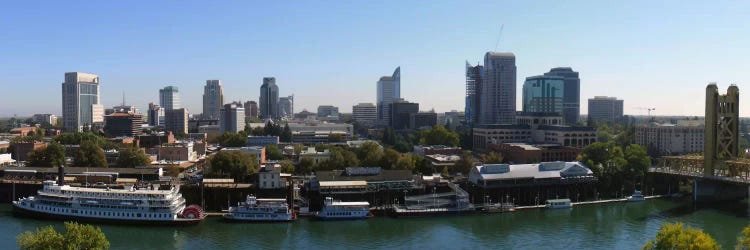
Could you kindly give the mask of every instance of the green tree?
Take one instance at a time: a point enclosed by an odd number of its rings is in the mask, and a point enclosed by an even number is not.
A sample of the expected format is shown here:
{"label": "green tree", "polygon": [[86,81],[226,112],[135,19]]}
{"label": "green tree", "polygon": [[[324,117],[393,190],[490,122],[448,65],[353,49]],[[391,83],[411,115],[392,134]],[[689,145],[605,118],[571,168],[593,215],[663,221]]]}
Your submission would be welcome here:
{"label": "green tree", "polygon": [[481,156],[483,164],[495,164],[502,163],[503,161],[503,155],[497,152],[493,151],[489,153]]}
{"label": "green tree", "polygon": [[325,170],[332,170],[343,169],[347,167],[352,167],[359,166],[359,161],[355,153],[343,149],[339,147],[332,147],[329,149],[331,155],[330,159],[324,161],[319,163],[316,169]]}
{"label": "green tree", "polygon": [[402,170],[411,170],[415,169],[417,159],[416,159],[410,154],[401,154],[396,162],[395,167],[395,169]]}
{"label": "green tree", "polygon": [[270,144],[265,146],[266,154],[266,158],[269,160],[282,160],[283,158],[283,154],[281,150],[275,145]]}
{"label": "green tree", "polygon": [[78,249],[109,249],[110,244],[105,235],[100,228],[89,225],[85,225],[72,222],[65,222],[66,231],[64,235],[59,233],[51,226],[41,228],[37,228],[35,232],[25,232],[17,237],[17,243],[20,248],[25,250],[60,249],[67,249],[71,250]]}
{"label": "green tree", "polygon": [[303,158],[299,160],[299,165],[295,168],[296,174],[304,174],[302,175],[308,174],[312,172],[314,168],[314,161],[310,158]]}
{"label": "green tree", "polygon": [[389,148],[388,148],[384,150],[383,156],[380,163],[380,167],[384,169],[394,169],[398,160],[400,156],[399,152],[393,149]]}
{"label": "green tree", "polygon": [[474,165],[474,158],[470,151],[463,151],[459,161],[456,162],[454,166],[455,166],[455,170],[462,173],[467,174],[471,171],[471,169]]}
{"label": "green tree", "polygon": [[255,155],[249,154],[234,150],[228,151],[220,151],[210,158],[209,162],[210,164],[212,174],[221,176],[224,175],[228,175],[238,181],[242,181],[246,179],[247,175],[254,173],[259,169],[259,164]]}
{"label": "green tree", "polygon": [[145,152],[139,148],[132,145],[126,146],[120,149],[116,162],[116,166],[123,168],[132,168],[142,166],[149,166],[151,162],[149,156],[145,154]]}
{"label": "green tree", "polygon": [[458,146],[460,141],[458,133],[451,131],[440,125],[435,125],[432,129],[426,130],[421,132],[420,141],[419,139],[420,144],[425,145],[439,145],[454,146]]}
{"label": "green tree", "polygon": [[599,142],[594,143],[584,148],[583,151],[579,157],[581,162],[592,170],[594,174],[599,180],[597,183],[598,188],[598,192],[605,196],[612,196],[616,194],[623,195],[625,184],[631,180],[625,169],[628,163],[624,156],[624,152],[620,146],[616,145],[614,141],[610,141],[605,143]]}
{"label": "green tree", "polygon": [[219,142],[222,147],[242,147],[247,145],[247,136],[243,136],[242,134],[236,133],[224,132],[219,139]]}
{"label": "green tree", "polygon": [[683,226],[683,224],[679,223],[674,224],[668,223],[664,223],[661,227],[655,238],[646,243],[643,248],[645,250],[662,250],[680,249],[703,250],[721,249],[716,241],[709,234],[705,233],[701,230]]}
{"label": "green tree", "polygon": [[367,167],[368,166],[378,166],[382,160],[384,155],[383,150],[381,146],[374,142],[366,142],[360,146],[357,150],[357,156],[363,166]]}
{"label": "green tree", "polygon": [[105,155],[103,149],[96,145],[94,141],[85,140],[81,143],[79,149],[75,153],[74,157],[73,166],[80,167],[108,167]]}
{"label": "green tree", "polygon": [[742,231],[742,235],[738,238],[738,242],[736,246],[736,249],[741,250],[746,250],[750,249],[750,226],[746,226]]}
{"label": "green tree", "polygon": [[287,160],[284,160],[280,162],[281,167],[281,171],[284,173],[295,173],[295,169],[294,165],[291,161]]}
{"label": "green tree", "polygon": [[57,143],[53,142],[44,147],[28,153],[27,158],[27,165],[37,167],[53,167],[60,166],[65,164],[65,150],[63,146]]}
{"label": "green tree", "polygon": [[651,164],[651,159],[647,152],[646,148],[642,146],[635,144],[629,144],[625,149],[624,153],[624,157],[627,163],[626,168],[630,175],[634,177],[642,177],[646,175]]}
{"label": "green tree", "polygon": [[287,122],[284,127],[281,133],[280,137],[280,141],[285,142],[291,142],[292,140],[292,132]]}

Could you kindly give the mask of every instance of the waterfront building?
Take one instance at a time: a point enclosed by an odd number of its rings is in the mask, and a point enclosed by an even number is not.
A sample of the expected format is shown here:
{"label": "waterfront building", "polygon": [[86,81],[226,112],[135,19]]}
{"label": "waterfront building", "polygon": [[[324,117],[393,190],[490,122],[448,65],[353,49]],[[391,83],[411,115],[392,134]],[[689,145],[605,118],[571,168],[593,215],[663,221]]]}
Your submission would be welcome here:
{"label": "waterfront building", "polygon": [[292,117],[294,113],[294,97],[292,94],[291,96],[285,97],[280,97],[278,101],[278,107],[279,117],[288,118],[292,118]]}
{"label": "waterfront building", "polygon": [[580,82],[579,73],[573,70],[569,67],[557,67],[552,69],[543,75],[548,76],[557,76],[563,78],[563,92],[562,109],[564,122],[568,125],[573,125],[577,124],[580,116]]}
{"label": "waterfront building", "polygon": [[388,120],[388,126],[395,130],[410,129],[410,125],[411,117],[419,112],[419,104],[406,101],[402,99],[396,99],[392,101],[392,103],[388,104],[388,114],[391,116]]}
{"label": "waterfront building", "polygon": [[669,155],[681,155],[693,153],[702,153],[704,148],[704,135],[705,129],[703,121],[694,120],[688,121],[678,121],[678,124],[658,123],[652,123],[645,125],[640,125],[635,128],[635,143],[644,147],[654,156]]}
{"label": "waterfront building", "polygon": [[156,127],[157,126],[164,126],[165,124],[165,114],[164,110],[160,105],[152,103],[149,103],[148,114],[148,125]]}
{"label": "waterfront building", "polygon": [[466,65],[466,87],[465,106],[466,124],[471,125],[480,123],[479,118],[481,101],[482,83],[482,77],[483,67],[480,65],[472,66],[467,60]]}
{"label": "waterfront building", "polygon": [[107,135],[111,137],[133,137],[137,135],[141,134],[142,130],[143,118],[141,114],[135,113],[119,112],[115,112],[115,113],[105,116],[105,123],[104,130]]}
{"label": "waterfront building", "polygon": [[254,101],[248,101],[244,103],[245,113],[245,117],[248,118],[257,118],[258,116],[258,106],[256,102]]}
{"label": "waterfront building", "polygon": [[283,189],[287,187],[286,182],[283,181],[282,177],[283,173],[280,172],[280,168],[275,167],[276,164],[267,164],[260,168],[258,172],[258,182],[257,184],[260,189]]}
{"label": "waterfront building", "polygon": [[221,110],[220,115],[220,132],[222,133],[226,132],[237,133],[244,130],[245,124],[245,116],[244,118],[245,111],[240,103],[235,102],[233,103],[225,104]]}
{"label": "waterfront building", "polygon": [[65,80],[62,84],[62,103],[63,125],[66,131],[71,132],[77,132],[82,131],[84,127],[91,128],[103,123],[104,109],[100,102],[100,81],[97,75],[79,72],[67,72],[65,75]]}
{"label": "waterfront building", "polygon": [[401,97],[400,92],[400,67],[397,67],[394,72],[391,76],[385,76],[381,77],[377,83],[377,120],[380,125],[386,126],[390,124],[391,115],[390,114],[389,105]]}
{"label": "waterfront building", "polygon": [[52,126],[56,125],[57,121],[57,116],[56,116],[52,114],[35,114],[32,116],[32,120],[36,123],[43,125],[52,125]]}
{"label": "waterfront building", "polygon": [[511,124],[515,122],[516,108],[516,74],[515,55],[512,53],[488,52],[485,55],[481,81],[480,112],[480,121],[484,124]]}
{"label": "waterfront building", "polygon": [[279,145],[279,136],[248,136],[247,139],[247,144],[245,144],[249,147],[256,146],[275,145]]}
{"label": "waterfront building", "polygon": [[419,184],[410,170],[385,170],[379,167],[348,167],[343,170],[339,170],[323,171],[325,170],[316,171],[316,178],[308,182],[311,191],[316,192],[322,195],[327,195],[343,193],[358,193],[362,194],[380,192],[384,190],[403,193],[403,190],[410,190],[419,188]]}
{"label": "waterfront building", "polygon": [[263,77],[263,83],[260,88],[259,106],[260,110],[260,117],[263,119],[275,119],[279,118],[279,111],[278,107],[279,95],[279,89],[275,82],[275,77]]}
{"label": "waterfront building", "polygon": [[206,80],[206,85],[204,86],[203,103],[203,110],[202,117],[205,119],[219,119],[220,115],[220,111],[224,103],[223,88],[220,80]]}
{"label": "waterfront building", "polygon": [[475,166],[471,169],[468,180],[474,185],[484,189],[493,188],[522,187],[545,185],[563,184],[592,183],[596,181],[596,177],[593,176],[593,171],[579,162],[543,162],[534,164],[487,164]]}
{"label": "waterfront building", "polygon": [[159,96],[160,106],[167,110],[179,109],[181,107],[178,88],[174,86],[168,86],[159,90]]}
{"label": "waterfront building", "polygon": [[377,108],[374,104],[370,103],[360,103],[353,106],[352,110],[353,110],[352,114],[353,120],[359,123],[360,125],[368,127],[374,125],[377,118]]}
{"label": "waterfront building", "polygon": [[563,100],[564,78],[557,76],[535,76],[527,78],[523,86],[522,107],[523,112],[556,113],[562,115],[563,107]]}
{"label": "waterfront building", "polygon": [[621,121],[623,114],[623,106],[624,102],[623,100],[619,100],[615,97],[600,96],[596,96],[593,98],[588,100],[588,120],[593,123],[600,122],[615,123]]}
{"label": "waterfront building", "polygon": [[183,135],[188,133],[188,114],[187,109],[183,108],[178,109],[168,110],[165,111],[165,131],[169,131],[179,135]]}

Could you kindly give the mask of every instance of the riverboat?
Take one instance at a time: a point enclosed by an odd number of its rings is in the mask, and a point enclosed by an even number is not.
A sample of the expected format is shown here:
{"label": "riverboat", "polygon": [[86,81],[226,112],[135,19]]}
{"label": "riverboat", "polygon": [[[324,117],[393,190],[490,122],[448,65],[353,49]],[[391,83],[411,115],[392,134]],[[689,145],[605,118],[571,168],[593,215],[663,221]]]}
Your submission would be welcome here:
{"label": "riverboat", "polygon": [[318,219],[325,220],[350,220],[365,219],[372,216],[369,212],[369,208],[370,204],[367,202],[348,202],[336,201],[329,197],[325,197],[324,205],[321,210],[316,216]]}
{"label": "riverboat", "polygon": [[228,213],[223,216],[225,220],[236,222],[288,222],[296,219],[296,215],[288,206],[286,199],[259,199],[252,195],[248,195],[245,202],[238,202],[237,206],[233,206],[229,208]]}
{"label": "riverboat", "polygon": [[627,200],[630,202],[636,202],[645,201],[645,197],[642,195],[641,191],[637,190],[636,189],[632,195],[627,197]]}
{"label": "riverboat", "polygon": [[545,207],[548,208],[553,209],[557,209],[572,208],[572,204],[570,199],[554,199],[550,200],[547,200],[546,203]]}

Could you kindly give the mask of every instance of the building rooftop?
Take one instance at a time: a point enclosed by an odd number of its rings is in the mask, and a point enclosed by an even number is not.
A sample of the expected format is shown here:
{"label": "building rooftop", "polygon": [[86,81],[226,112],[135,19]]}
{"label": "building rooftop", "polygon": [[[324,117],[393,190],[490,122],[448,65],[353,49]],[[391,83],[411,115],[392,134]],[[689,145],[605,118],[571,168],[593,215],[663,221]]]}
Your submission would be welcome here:
{"label": "building rooftop", "polygon": [[487,181],[492,180],[532,179],[540,179],[561,178],[572,177],[589,176],[594,175],[592,171],[579,162],[545,162],[536,164],[519,164],[515,165],[505,164],[488,164],[475,166],[470,173],[470,178],[472,181],[483,180]]}
{"label": "building rooftop", "polygon": [[[318,180],[322,182],[325,181],[395,181],[412,180],[413,176],[410,170],[381,170],[376,174],[372,174],[368,175],[364,174],[360,175],[356,174],[349,174],[353,171],[337,170],[330,171],[316,171],[315,175]],[[366,169],[372,169],[371,167]]]}

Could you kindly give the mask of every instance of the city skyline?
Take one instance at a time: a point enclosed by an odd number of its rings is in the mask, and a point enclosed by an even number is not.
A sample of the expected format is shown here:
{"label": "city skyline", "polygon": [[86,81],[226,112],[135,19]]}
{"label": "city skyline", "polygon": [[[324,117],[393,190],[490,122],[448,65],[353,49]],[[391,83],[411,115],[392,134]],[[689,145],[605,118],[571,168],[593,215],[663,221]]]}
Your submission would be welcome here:
{"label": "city skyline", "polygon": [[[61,98],[57,87],[64,72],[86,72],[101,76],[101,101],[105,108],[119,105],[123,91],[129,103],[145,111],[149,102],[158,102],[158,88],[169,85],[179,87],[182,104],[193,113],[202,111],[202,89],[205,79],[221,79],[225,86],[226,100],[256,101],[263,76],[273,75],[283,88],[279,96],[295,95],[296,111],[315,110],[318,105],[332,104],[348,114],[354,104],[377,101],[372,90],[378,78],[398,65],[402,67],[402,98],[421,104],[421,109],[441,112],[465,109],[465,60],[475,65],[486,51],[513,52],[517,57],[516,97],[521,97],[522,79],[544,73],[555,67],[571,67],[581,74],[581,100],[597,96],[614,96],[627,101],[624,114],[647,115],[640,107],[656,108],[653,115],[701,115],[700,94],[682,89],[698,89],[710,82],[717,82],[722,89],[731,83],[744,84],[750,77],[741,67],[750,53],[744,46],[750,39],[741,32],[747,3],[698,3],[675,10],[670,3],[613,4],[597,3],[547,3],[539,6],[560,11],[546,11],[541,19],[532,3],[476,3],[476,8],[457,8],[461,3],[437,2],[417,12],[409,2],[386,22],[369,21],[394,3],[340,3],[333,8],[308,2],[296,9],[282,3],[255,5],[250,4],[203,6],[196,3],[156,3],[153,9],[146,9],[138,4],[116,3],[66,4],[53,2],[34,8],[25,3],[12,3],[7,6],[9,15],[1,17],[5,34],[0,49],[5,67],[0,69],[3,92],[0,97],[0,116],[29,116],[35,113],[60,114]],[[205,7],[205,14],[221,13],[222,19],[193,21],[194,10]],[[332,99],[327,96],[331,88],[345,88],[346,97]],[[287,19],[274,18],[264,21],[271,13],[294,9]],[[69,17],[66,10],[77,10],[92,14],[87,17]],[[71,26],[87,31],[78,36],[62,32]],[[383,32],[393,32],[389,41],[375,40]],[[511,10],[505,15],[484,15],[500,9]],[[643,95],[644,88],[655,93],[673,93],[669,95]],[[256,9],[265,10],[257,17],[246,17]],[[175,10],[168,16],[156,15],[168,8]],[[134,16],[126,21],[117,18],[123,13]],[[587,114],[587,105],[581,104],[580,113]],[[741,115],[750,116],[750,110],[740,109]],[[521,98],[516,98],[517,110],[521,108]],[[368,61],[367,68],[354,62]],[[499,40],[498,32],[501,25],[505,27]],[[204,39],[215,34],[217,39]],[[543,33],[549,39],[539,39]],[[53,40],[58,46],[49,46]]]}

